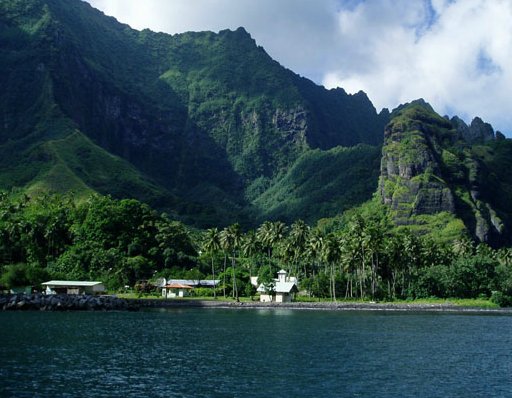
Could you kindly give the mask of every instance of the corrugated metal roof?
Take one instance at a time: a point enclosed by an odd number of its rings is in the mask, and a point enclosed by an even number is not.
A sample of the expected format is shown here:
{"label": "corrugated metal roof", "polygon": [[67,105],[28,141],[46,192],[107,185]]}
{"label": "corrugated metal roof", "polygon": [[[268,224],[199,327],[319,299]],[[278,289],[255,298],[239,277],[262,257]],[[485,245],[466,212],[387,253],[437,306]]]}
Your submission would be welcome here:
{"label": "corrugated metal roof", "polygon": [[172,284],[174,283],[188,285],[194,287],[204,286],[211,287],[218,285],[220,282],[220,280],[194,280],[174,279],[170,279],[166,281],[166,284]]}
{"label": "corrugated metal roof", "polygon": [[49,286],[71,287],[87,287],[98,286],[96,285],[102,284],[102,282],[94,281],[70,281],[56,280],[52,280],[47,282],[42,283],[42,285]]}
{"label": "corrugated metal roof", "polygon": [[[274,287],[273,291],[276,293],[290,293],[294,288],[297,289],[296,284],[297,283],[291,282],[281,282],[278,281],[274,282]],[[268,291],[264,285],[265,284],[261,284],[258,288],[257,291],[263,293],[267,292]]]}

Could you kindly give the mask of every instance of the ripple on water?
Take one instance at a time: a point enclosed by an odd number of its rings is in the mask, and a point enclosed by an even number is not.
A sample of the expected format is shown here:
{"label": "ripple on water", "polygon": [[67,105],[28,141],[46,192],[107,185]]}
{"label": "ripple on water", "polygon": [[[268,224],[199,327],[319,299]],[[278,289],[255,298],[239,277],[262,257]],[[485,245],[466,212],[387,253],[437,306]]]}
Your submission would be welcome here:
{"label": "ripple on water", "polygon": [[267,396],[402,397],[428,397],[505,396],[512,391],[510,351],[512,347],[512,317],[450,314],[435,314],[269,310],[181,309],[177,310],[134,313],[0,313],[0,396],[12,397],[105,397],[154,397],[254,397]]}

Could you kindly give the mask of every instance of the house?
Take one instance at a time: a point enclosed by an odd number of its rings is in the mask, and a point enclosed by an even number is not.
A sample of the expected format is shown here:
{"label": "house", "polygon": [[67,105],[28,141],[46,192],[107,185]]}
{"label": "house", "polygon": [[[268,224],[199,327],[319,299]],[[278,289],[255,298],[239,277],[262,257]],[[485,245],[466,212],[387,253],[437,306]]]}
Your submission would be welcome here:
{"label": "house", "polygon": [[162,287],[162,296],[165,298],[169,298],[182,297],[186,296],[193,287],[190,286],[185,284],[177,283],[169,283]]}
{"label": "house", "polygon": [[48,294],[91,294],[91,295],[103,293],[106,290],[102,282],[94,281],[73,281],[53,280],[51,281],[42,283],[43,288],[45,288],[45,293]]}
{"label": "house", "polygon": [[221,280],[195,280],[175,279],[171,279],[167,280],[164,278],[162,278],[158,281],[157,286],[162,289],[162,297],[168,298],[181,297],[188,295],[191,289],[200,287],[203,288],[213,288],[217,287]]}
{"label": "house", "polygon": [[297,282],[297,278],[293,277],[287,277],[287,272],[284,270],[280,270],[278,273],[278,277],[271,285],[260,284],[257,290],[260,294],[260,302],[273,302],[280,303],[289,302],[293,301],[295,293],[299,292],[298,291]]}

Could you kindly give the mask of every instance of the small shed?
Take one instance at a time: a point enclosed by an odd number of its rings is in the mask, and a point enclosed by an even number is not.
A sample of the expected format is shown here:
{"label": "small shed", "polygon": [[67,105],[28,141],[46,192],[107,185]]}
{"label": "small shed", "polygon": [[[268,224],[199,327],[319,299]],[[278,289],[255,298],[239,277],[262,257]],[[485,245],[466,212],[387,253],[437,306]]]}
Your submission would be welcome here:
{"label": "small shed", "polygon": [[185,284],[179,283],[167,283],[162,289],[162,296],[166,298],[170,298],[181,297],[187,296],[192,288],[191,286]]}
{"label": "small shed", "polygon": [[76,281],[54,280],[46,282],[42,283],[43,288],[45,288],[45,293],[48,294],[91,294],[91,295],[103,293],[106,290],[102,282],[94,281]]}
{"label": "small shed", "polygon": [[262,284],[259,286],[257,290],[260,294],[260,302],[273,302],[280,303],[289,302],[293,301],[295,295],[298,291],[297,283],[297,279],[294,277],[287,277],[287,273],[284,269],[278,272],[278,278],[274,280],[274,283],[269,286]]}

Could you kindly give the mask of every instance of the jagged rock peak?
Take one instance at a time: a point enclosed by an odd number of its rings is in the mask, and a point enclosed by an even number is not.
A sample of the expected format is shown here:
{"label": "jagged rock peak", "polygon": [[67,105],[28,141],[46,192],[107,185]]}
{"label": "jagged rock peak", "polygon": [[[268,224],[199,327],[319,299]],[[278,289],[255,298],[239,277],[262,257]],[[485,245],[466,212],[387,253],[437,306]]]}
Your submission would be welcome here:
{"label": "jagged rock peak", "polygon": [[474,118],[469,126],[461,119],[456,115],[449,120],[457,131],[459,137],[470,143],[479,143],[491,141],[495,139],[495,135],[493,127],[488,123],[484,122],[481,118],[477,117]]}
{"label": "jagged rock peak", "polygon": [[483,122],[481,118],[475,117],[470,124],[469,129],[471,136],[469,137],[473,137],[477,140],[489,141],[495,139],[494,133],[494,129],[489,123]]}
{"label": "jagged rock peak", "polygon": [[252,41],[254,41],[251,35],[250,34],[244,27],[241,26],[234,30],[228,29],[221,30],[219,31],[219,35],[228,35],[239,38],[244,39],[249,39]]}

